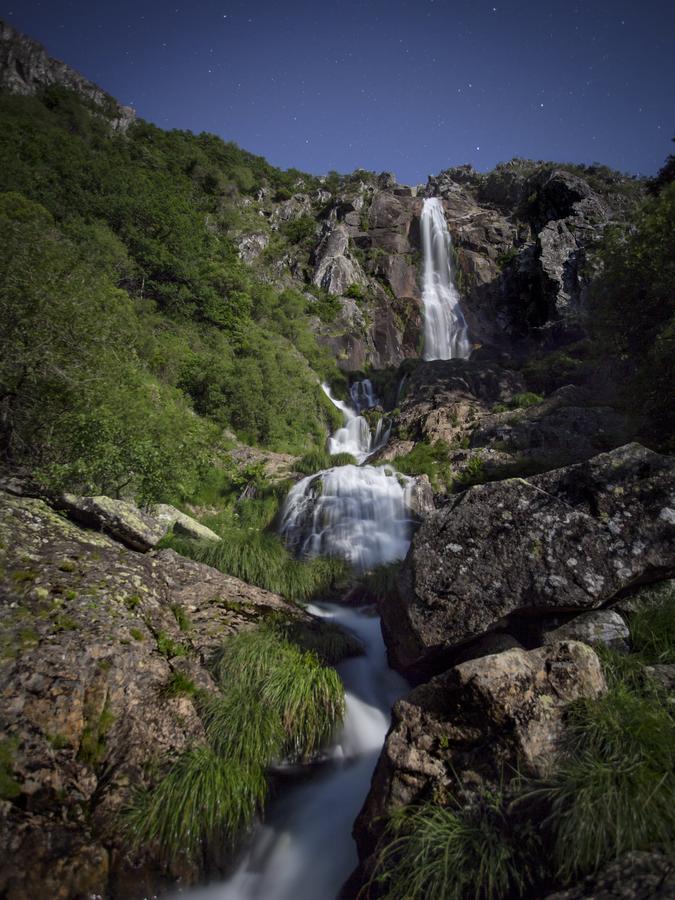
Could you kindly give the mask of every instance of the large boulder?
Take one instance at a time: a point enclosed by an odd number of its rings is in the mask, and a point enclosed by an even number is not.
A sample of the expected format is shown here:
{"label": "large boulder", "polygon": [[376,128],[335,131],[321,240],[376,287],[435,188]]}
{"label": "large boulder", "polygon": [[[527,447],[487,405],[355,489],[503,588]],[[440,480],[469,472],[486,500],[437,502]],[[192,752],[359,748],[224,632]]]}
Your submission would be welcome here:
{"label": "large boulder", "polygon": [[373,777],[370,791],[355,825],[355,836],[362,861],[372,853],[388,818],[397,808],[441,797],[465,798],[474,792],[495,789],[516,770],[526,776],[547,777],[555,765],[564,729],[563,713],[567,705],[580,697],[597,697],[606,690],[600,664],[595,652],[584,644],[570,641],[527,652],[518,648],[462,663],[418,687],[394,705],[391,725]]}
{"label": "large boulder", "polygon": [[[204,734],[192,693],[167,690],[175,677],[204,691],[215,689],[207,664],[225,634],[252,628],[267,615],[282,615],[314,628],[316,621],[282,598],[169,551],[142,553],[131,551],[100,532],[79,527],[39,500],[0,493],[0,860],[0,896],[23,900],[35,897],[154,896],[162,868],[151,852],[130,864],[118,816],[136,789],[147,785],[160,760],[173,757]],[[194,881],[200,872],[183,869],[172,874]]]}
{"label": "large boulder", "polygon": [[156,546],[168,531],[168,525],[149,514],[140,510],[130,502],[103,496],[82,496],[66,493],[59,500],[59,506],[74,520],[84,525],[110,535],[132,549],[140,551],[146,551]]}
{"label": "large boulder", "polygon": [[675,895],[675,855],[654,851],[631,851],[623,855],[599,871],[585,878],[582,882],[571,888],[547,896],[545,900],[671,900]]}
{"label": "large boulder", "polygon": [[443,508],[428,517],[415,536],[400,577],[398,594],[381,605],[383,629],[391,661],[398,669],[416,675],[433,670],[455,648],[486,631],[503,624],[505,617],[526,619],[556,611],[581,612],[604,606],[633,585],[666,578],[675,570],[675,497],[673,493],[674,461],[633,443],[581,463],[526,479],[517,478],[479,485],[451,497]]}

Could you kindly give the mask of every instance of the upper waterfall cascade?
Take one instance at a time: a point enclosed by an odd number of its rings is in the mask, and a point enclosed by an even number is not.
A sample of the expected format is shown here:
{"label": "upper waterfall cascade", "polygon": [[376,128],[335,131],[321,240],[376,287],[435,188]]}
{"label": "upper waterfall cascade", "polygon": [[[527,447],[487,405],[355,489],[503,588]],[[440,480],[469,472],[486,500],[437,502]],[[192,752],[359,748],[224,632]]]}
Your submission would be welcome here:
{"label": "upper waterfall cascade", "polygon": [[454,283],[452,268],[452,244],[445,217],[442,202],[439,198],[424,199],[421,220],[421,232],[424,258],[422,299],[424,308],[424,360],[467,358],[471,352],[466,323],[460,307],[459,295]]}

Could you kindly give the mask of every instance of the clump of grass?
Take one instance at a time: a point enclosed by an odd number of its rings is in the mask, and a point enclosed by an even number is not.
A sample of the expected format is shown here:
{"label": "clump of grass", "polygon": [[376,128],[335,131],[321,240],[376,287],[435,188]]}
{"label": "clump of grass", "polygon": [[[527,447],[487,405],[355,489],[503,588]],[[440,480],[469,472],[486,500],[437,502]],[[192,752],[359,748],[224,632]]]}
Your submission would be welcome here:
{"label": "clump of grass", "polygon": [[190,618],[186,610],[181,606],[175,603],[171,608],[179,628],[182,632],[186,633],[191,629],[192,625]]}
{"label": "clump of grass", "polygon": [[484,461],[478,456],[474,456],[469,459],[465,468],[461,474],[457,479],[458,484],[462,489],[476,484],[483,483],[486,479],[486,474]]}
{"label": "clump of grass", "polygon": [[266,793],[266,784],[263,771],[255,767],[245,767],[234,759],[224,758],[209,746],[200,744],[189,749],[180,756],[168,773],[153,790],[140,793],[126,820],[132,842],[137,846],[151,844],[157,845],[163,858],[170,860],[181,855],[194,860],[201,855],[207,844],[231,842],[232,837],[251,824],[256,813],[263,805]]}
{"label": "clump of grass", "polygon": [[91,710],[86,711],[85,726],[83,730],[77,756],[79,760],[91,766],[96,766],[102,759],[105,753],[107,736],[115,720],[112,710],[108,701],[106,700],[99,714],[92,714]]}
{"label": "clump of grass", "polygon": [[290,620],[279,625],[281,632],[286,639],[304,650],[315,653],[323,665],[333,666],[347,658],[361,655],[365,652],[363,645],[357,637],[336,623],[324,619],[311,623],[294,620]]}
{"label": "clump of grass", "polygon": [[21,786],[14,776],[13,772],[14,756],[18,742],[14,739],[5,739],[0,742],[0,800],[12,800],[17,798],[21,793]]}
{"label": "clump of grass", "polygon": [[162,689],[162,695],[166,697],[191,696],[195,694],[197,690],[195,683],[187,676],[179,671],[175,671],[170,677],[165,685]]}
{"label": "clump of grass", "polygon": [[304,455],[294,466],[295,471],[306,475],[310,475],[328,468],[352,464],[356,464],[356,460],[350,453],[340,453],[332,455],[326,450],[314,450]]}
{"label": "clump of grass", "polygon": [[535,879],[537,866],[530,861],[537,859],[539,847],[533,832],[521,829],[515,832],[504,812],[501,797],[486,795],[478,798],[472,805],[461,808],[445,807],[429,804],[421,807],[399,809],[392,816],[378,850],[375,870],[368,888],[378,882],[378,896],[386,900],[495,900],[509,896],[520,896]]}
{"label": "clump of grass", "polygon": [[168,659],[179,657],[183,657],[187,655],[187,649],[182,645],[170,638],[164,631],[160,631],[157,636],[156,641],[158,651]]}
{"label": "clump of grass", "polygon": [[426,474],[435,490],[449,490],[452,485],[453,478],[451,466],[449,460],[449,447],[445,442],[439,441],[433,444],[422,441],[415,444],[414,448],[407,454],[395,458],[391,463],[400,473],[412,476]]}
{"label": "clump of grass", "polygon": [[554,857],[558,876],[567,881],[576,876],[592,872],[628,850],[670,849],[675,831],[675,808],[672,799],[675,794],[675,723],[661,697],[647,694],[639,695],[624,683],[618,683],[599,699],[581,701],[574,705],[569,730],[570,752],[549,785],[535,792],[549,800],[551,811],[548,822],[553,834]]}
{"label": "clump of grass", "polygon": [[174,539],[172,546],[177,552],[253,584],[282,595],[291,601],[306,602],[319,595],[329,593],[333,588],[336,581],[344,575],[347,566],[342,561],[331,559],[296,560],[291,556],[278,536],[269,532],[232,528],[221,531],[222,539],[219,543],[196,542],[183,539]]}
{"label": "clump of grass", "polygon": [[282,638],[274,627],[264,627],[254,631],[241,633],[226,640],[214,664],[214,673],[222,686],[236,684],[252,698],[260,698],[269,715],[277,717],[281,723],[285,737],[284,749],[287,755],[302,759],[316,752],[329,738],[337,722],[341,721],[344,711],[344,689],[336,671],[321,665],[316,655],[302,650]]}
{"label": "clump of grass", "polygon": [[[241,830],[249,826],[266,797],[265,769],[274,761],[286,756],[303,759],[311,755],[327,740],[344,713],[344,689],[337,673],[320,665],[316,656],[290,644],[273,624],[227,637],[211,668],[221,690],[214,694],[196,693],[198,710],[204,725],[207,742],[187,749],[170,767],[154,789],[140,792],[126,818],[136,848],[155,843],[167,861],[180,854],[195,860],[209,843],[234,842]],[[176,672],[170,682],[172,691],[190,681]]]}
{"label": "clump of grass", "polygon": [[633,649],[647,664],[670,664],[675,663],[675,587],[671,581],[670,588],[659,605],[652,607],[644,606],[630,616],[630,629]]}

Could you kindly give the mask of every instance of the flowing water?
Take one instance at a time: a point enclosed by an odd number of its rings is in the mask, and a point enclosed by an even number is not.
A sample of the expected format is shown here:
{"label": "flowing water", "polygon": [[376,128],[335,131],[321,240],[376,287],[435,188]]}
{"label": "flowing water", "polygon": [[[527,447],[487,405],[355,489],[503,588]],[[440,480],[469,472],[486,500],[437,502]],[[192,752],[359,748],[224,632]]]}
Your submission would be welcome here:
{"label": "flowing water", "polygon": [[467,328],[460,306],[459,295],[454,283],[452,268],[452,244],[445,217],[442,202],[439,198],[424,199],[421,220],[421,230],[424,262],[423,269],[423,288],[422,297],[424,309],[424,360],[466,358],[470,355],[471,347],[468,339]]}
{"label": "flowing water", "polygon": [[[359,860],[350,831],[369,789],[371,776],[389,726],[391,705],[406,689],[406,682],[388,667],[378,618],[371,611],[318,603],[309,609],[317,616],[333,620],[355,634],[364,645],[365,655],[344,661],[337,667],[346,688],[346,713],[343,725],[327,755],[327,760],[284,786],[281,797],[269,805],[264,822],[256,827],[247,851],[233,875],[224,883],[188,891],[191,900],[333,900]],[[408,504],[412,479],[399,475],[389,466],[337,466],[301,480],[289,493],[282,514],[281,533],[300,556],[327,555],[345,558],[359,571],[404,557],[410,542],[413,518]],[[329,449],[336,453],[351,445],[364,460],[377,442],[359,411],[377,405],[371,383],[362,383],[352,395],[356,410],[333,398],[326,385],[323,389],[345,418],[345,425],[333,437]]]}

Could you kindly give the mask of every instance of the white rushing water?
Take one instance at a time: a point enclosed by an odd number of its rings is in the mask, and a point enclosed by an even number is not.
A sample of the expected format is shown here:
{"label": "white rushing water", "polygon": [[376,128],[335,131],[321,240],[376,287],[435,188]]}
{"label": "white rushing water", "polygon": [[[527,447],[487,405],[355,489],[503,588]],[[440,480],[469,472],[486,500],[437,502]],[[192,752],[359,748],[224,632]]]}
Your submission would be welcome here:
{"label": "white rushing water", "polygon": [[471,347],[468,339],[467,328],[460,306],[459,295],[454,284],[452,269],[452,246],[441,199],[437,198],[424,199],[421,220],[421,230],[424,260],[422,297],[424,310],[424,360],[466,358],[470,355]]}
{"label": "white rushing water", "polygon": [[[406,690],[406,682],[388,667],[378,617],[368,610],[318,603],[308,609],[317,616],[333,620],[359,637],[366,653],[336,666],[345,685],[346,713],[343,726],[328,751],[328,760],[305,773],[303,778],[283,787],[267,811],[265,821],[256,827],[248,847],[235,872],[225,883],[188,891],[189,900],[333,900],[359,861],[350,831],[369,789],[371,777],[389,725],[391,704]],[[290,546],[302,554],[338,556],[349,560],[356,569],[365,570],[406,556],[413,526],[408,497],[413,480],[397,474],[391,466],[337,466],[301,480],[288,494],[282,513],[281,531]],[[361,418],[346,404],[334,399],[326,385],[325,393],[345,415],[345,425],[334,437],[345,429],[364,460],[367,456],[365,433],[349,427]],[[372,386],[359,388],[352,396],[358,411],[375,402]],[[368,448],[379,438],[368,430]],[[346,438],[330,446],[343,448],[350,443]],[[379,439],[387,440],[380,427]]]}
{"label": "white rushing water", "polygon": [[368,791],[373,770],[388,728],[391,704],[407,689],[404,680],[388,668],[378,618],[359,611],[328,604],[318,604],[309,610],[323,617],[332,619],[355,633],[363,642],[367,654],[344,662],[337,666],[346,688],[346,718],[332,750],[333,760],[311,773],[306,780],[284,789],[268,811],[265,823],[257,828],[250,846],[236,871],[226,883],[190,891],[189,897],[195,900],[333,900],[358,861],[350,830]]}
{"label": "white rushing water", "polygon": [[377,403],[370,380],[355,382],[350,391],[350,395],[356,407],[356,412],[346,403],[335,398],[326,384],[322,384],[322,389],[331,402],[343,413],[346,423],[328,438],[328,452],[332,455],[340,453],[350,453],[360,464],[385,442],[388,436],[382,421],[379,421],[374,436],[367,419],[359,414],[362,410],[372,408]]}

